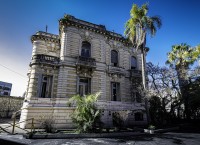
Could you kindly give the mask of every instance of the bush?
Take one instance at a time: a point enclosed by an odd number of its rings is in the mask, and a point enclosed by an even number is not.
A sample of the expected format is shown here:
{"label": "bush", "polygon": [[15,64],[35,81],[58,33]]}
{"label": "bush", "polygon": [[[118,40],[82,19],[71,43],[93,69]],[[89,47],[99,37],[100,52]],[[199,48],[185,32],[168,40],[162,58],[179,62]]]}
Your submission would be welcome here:
{"label": "bush", "polygon": [[96,103],[98,96],[99,98],[100,93],[96,93],[96,94],[87,95],[83,97],[82,97],[78,95],[74,96],[69,100],[71,101],[75,101],[76,104],[76,108],[71,117],[73,122],[77,127],[77,132],[81,133],[84,132],[94,132],[98,124],[100,124],[100,111],[95,105],[95,101]]}
{"label": "bush", "polygon": [[126,123],[124,122],[126,122],[128,118],[128,114],[131,112],[128,110],[123,110],[119,111],[113,112],[112,116],[113,114],[113,126],[117,128],[118,129],[122,129],[120,128],[125,127]]}
{"label": "bush", "polygon": [[155,126],[153,125],[149,125],[148,129],[153,130],[155,129]]}
{"label": "bush", "polygon": [[122,118],[118,112],[115,112],[111,115],[113,115],[113,126],[117,128],[117,130],[121,128],[123,125],[123,119]]}
{"label": "bush", "polygon": [[54,120],[52,115],[43,115],[39,116],[39,121],[42,128],[45,129],[45,132],[50,133],[54,132],[54,125],[53,125],[55,122],[55,120]]}

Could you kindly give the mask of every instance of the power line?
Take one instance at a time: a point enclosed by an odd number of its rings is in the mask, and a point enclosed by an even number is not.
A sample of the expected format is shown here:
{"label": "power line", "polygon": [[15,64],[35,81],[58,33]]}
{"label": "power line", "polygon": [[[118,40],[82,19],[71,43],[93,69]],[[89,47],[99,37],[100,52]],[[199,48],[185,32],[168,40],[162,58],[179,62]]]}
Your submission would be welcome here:
{"label": "power line", "polygon": [[0,65],[1,66],[14,73],[19,75],[24,78],[28,78],[23,75],[7,67],[1,64]]}

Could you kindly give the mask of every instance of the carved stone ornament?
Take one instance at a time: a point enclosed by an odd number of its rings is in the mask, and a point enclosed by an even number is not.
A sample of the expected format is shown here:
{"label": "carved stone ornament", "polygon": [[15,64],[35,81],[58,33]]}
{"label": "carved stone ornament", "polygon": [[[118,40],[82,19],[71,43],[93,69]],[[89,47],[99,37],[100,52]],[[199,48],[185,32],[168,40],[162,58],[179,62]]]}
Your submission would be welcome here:
{"label": "carved stone ornament", "polygon": [[87,77],[92,77],[92,75],[94,71],[94,69],[93,68],[89,68],[81,66],[77,66],[76,71],[77,71],[77,75]]}
{"label": "carved stone ornament", "polygon": [[118,82],[119,80],[122,76],[121,74],[113,73],[109,73],[108,76],[111,77],[112,81]]}
{"label": "carved stone ornament", "polygon": [[89,31],[85,31],[81,33],[80,34],[82,40],[91,42],[91,41],[93,38],[90,33]]}
{"label": "carved stone ornament", "polygon": [[118,49],[122,48],[121,42],[120,44],[119,42],[112,40],[108,40],[107,42],[110,46],[112,48]]}

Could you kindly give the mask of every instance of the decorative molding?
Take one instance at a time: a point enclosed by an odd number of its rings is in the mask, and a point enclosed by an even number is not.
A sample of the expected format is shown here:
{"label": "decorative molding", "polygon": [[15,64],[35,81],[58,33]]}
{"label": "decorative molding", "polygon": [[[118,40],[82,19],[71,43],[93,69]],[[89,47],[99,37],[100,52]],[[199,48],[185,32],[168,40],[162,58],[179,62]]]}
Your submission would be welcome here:
{"label": "decorative molding", "polygon": [[83,29],[97,33],[102,35],[105,36],[106,39],[110,39],[121,42],[122,43],[126,46],[130,46],[130,42],[120,34],[106,30],[106,27],[102,25],[99,25],[87,22],[76,18],[72,16],[67,15],[67,16],[63,17],[65,18],[60,19],[59,23],[60,27],[60,31],[63,31],[63,26],[67,27],[71,26],[75,27],[79,29]]}
{"label": "decorative molding", "polygon": [[56,35],[44,32],[38,31],[40,32],[38,32],[34,35],[32,35],[31,40],[32,42],[36,40],[41,40],[53,42],[58,43],[60,43],[60,39],[59,35]]}
{"label": "decorative molding", "polygon": [[79,76],[88,77],[92,77],[93,76],[94,68],[89,68],[81,66],[77,66],[76,69],[77,75]]}

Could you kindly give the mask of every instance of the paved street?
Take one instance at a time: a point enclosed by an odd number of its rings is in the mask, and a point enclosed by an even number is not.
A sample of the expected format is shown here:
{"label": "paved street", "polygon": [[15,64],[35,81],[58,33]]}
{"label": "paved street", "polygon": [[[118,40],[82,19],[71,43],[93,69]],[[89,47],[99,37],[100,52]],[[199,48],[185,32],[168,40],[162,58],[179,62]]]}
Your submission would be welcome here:
{"label": "paved street", "polygon": [[[200,134],[182,133],[168,133],[159,135],[151,136],[141,136],[133,137],[118,139],[98,138],[94,139],[94,138],[71,139],[34,139],[36,140],[29,139],[25,139],[20,135],[10,136],[12,135],[0,135],[0,141],[2,137],[3,138],[7,140],[15,141],[15,145],[19,144],[42,145],[94,145],[121,145],[176,145],[180,144],[185,145],[199,145],[200,143]],[[0,143],[1,145],[1,140]]]}

